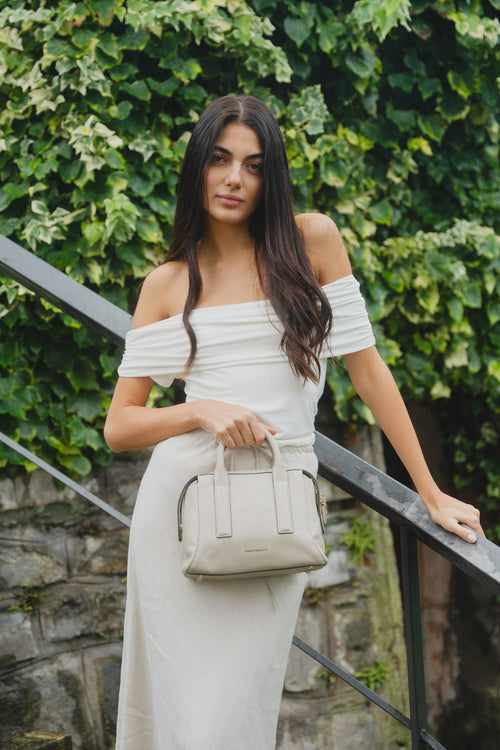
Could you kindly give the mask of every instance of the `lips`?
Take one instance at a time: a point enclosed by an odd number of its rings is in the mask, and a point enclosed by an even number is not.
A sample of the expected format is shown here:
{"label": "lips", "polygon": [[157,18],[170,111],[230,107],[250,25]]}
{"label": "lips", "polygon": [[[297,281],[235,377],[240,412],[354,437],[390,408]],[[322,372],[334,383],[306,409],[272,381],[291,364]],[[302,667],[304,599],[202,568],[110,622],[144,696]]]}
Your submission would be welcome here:
{"label": "lips", "polygon": [[240,205],[244,201],[235,195],[231,194],[221,194],[217,196],[219,201],[224,205],[228,207],[235,207]]}

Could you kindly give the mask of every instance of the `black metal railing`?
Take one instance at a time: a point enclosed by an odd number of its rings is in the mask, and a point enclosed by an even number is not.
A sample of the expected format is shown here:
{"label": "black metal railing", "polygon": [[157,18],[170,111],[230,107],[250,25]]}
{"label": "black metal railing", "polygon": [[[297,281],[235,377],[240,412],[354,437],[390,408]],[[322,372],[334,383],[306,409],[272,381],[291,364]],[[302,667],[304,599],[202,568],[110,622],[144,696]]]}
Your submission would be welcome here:
{"label": "black metal railing", "polygon": [[[331,671],[410,730],[412,750],[428,747],[445,749],[427,730],[422,638],[420,612],[421,608],[417,548],[417,538],[473,578],[500,595],[500,547],[481,537],[475,545],[468,544],[432,522],[418,495],[386,474],[317,432],[315,446],[319,462],[319,474],[395,523],[400,529],[401,584],[406,647],[407,653],[410,718],[405,715],[340,667],[294,635],[294,645]],[[14,279],[116,344],[123,346],[125,335],[130,326],[131,316],[0,234],[0,272]],[[0,441],[53,476],[126,526],[130,526],[130,519],[1,432]]]}

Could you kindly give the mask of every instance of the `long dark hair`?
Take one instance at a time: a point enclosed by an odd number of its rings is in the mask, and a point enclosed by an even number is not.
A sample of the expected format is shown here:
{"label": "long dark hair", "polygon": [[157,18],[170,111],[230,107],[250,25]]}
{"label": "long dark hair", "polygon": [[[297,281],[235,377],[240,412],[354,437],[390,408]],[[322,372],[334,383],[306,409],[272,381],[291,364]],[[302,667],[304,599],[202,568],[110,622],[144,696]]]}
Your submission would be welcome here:
{"label": "long dark hair", "polygon": [[212,160],[217,139],[225,125],[235,122],[241,123],[253,129],[260,141],[264,155],[262,199],[249,222],[249,230],[255,242],[256,264],[261,286],[283,326],[281,345],[295,374],[317,382],[319,377],[319,351],[332,326],[331,308],[313,273],[294,215],[291,179],[283,138],[276,119],[262,102],[251,96],[228,95],[212,102],[201,116],[193,131],[187,147],[180,175],[171,246],[166,262],[182,259],[187,260],[189,272],[189,288],[183,314],[183,322],[191,342],[191,352],[186,367],[187,371],[196,357],[197,341],[189,317],[201,295],[202,283],[198,260],[198,243],[203,234],[205,223],[203,200],[206,170]]}

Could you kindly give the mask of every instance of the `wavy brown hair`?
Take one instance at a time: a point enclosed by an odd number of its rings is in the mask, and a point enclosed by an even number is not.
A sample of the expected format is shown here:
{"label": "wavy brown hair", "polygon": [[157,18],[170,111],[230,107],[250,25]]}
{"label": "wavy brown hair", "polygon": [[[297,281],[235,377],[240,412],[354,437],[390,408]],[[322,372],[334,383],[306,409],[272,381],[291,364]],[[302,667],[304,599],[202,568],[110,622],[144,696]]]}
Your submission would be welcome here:
{"label": "wavy brown hair", "polygon": [[323,291],[315,279],[293,211],[292,185],[283,138],[276,119],[262,102],[251,96],[228,95],[214,101],[202,114],[193,131],[187,147],[179,179],[177,203],[170,250],[166,262],[183,259],[187,261],[189,271],[189,289],[183,313],[183,322],[191,343],[191,350],[186,369],[193,364],[197,349],[196,337],[189,318],[199,299],[203,287],[198,260],[198,244],[203,235],[205,223],[203,203],[206,169],[211,163],[217,139],[224,127],[230,123],[241,123],[253,129],[259,139],[264,155],[262,199],[249,222],[249,230],[255,242],[255,259],[260,283],[283,327],[281,346],[296,375],[318,382],[320,368],[318,356],[322,343],[331,331],[332,319],[331,309]]}

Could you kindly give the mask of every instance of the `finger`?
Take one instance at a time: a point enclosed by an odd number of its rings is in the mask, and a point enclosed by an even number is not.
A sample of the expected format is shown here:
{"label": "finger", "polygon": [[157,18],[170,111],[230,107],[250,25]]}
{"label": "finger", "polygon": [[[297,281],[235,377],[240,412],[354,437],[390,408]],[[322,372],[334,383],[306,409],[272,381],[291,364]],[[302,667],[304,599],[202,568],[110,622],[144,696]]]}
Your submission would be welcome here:
{"label": "finger", "polygon": [[248,438],[247,430],[245,426],[245,418],[228,414],[224,419],[223,425],[220,430],[220,438],[226,448],[232,450],[243,445],[247,442]]}
{"label": "finger", "polygon": [[[260,445],[266,438],[265,425],[259,421],[255,414],[249,413],[235,419],[235,426],[239,433],[243,441],[241,444],[248,445]],[[234,432],[232,432],[233,437],[235,437]]]}
{"label": "finger", "polygon": [[256,442],[253,432],[248,426],[242,425],[233,425],[222,432],[222,431],[217,435],[218,439],[223,443],[226,448],[233,450],[238,447],[255,444]]}
{"label": "finger", "polygon": [[273,436],[277,433],[276,429],[265,423],[261,422],[257,422],[256,428],[254,429],[255,443],[260,446],[265,440],[267,436],[267,432]]}
{"label": "finger", "polygon": [[455,515],[442,513],[432,516],[433,520],[440,525],[446,530],[456,535],[468,543],[474,543],[476,540],[476,534],[470,529],[463,525],[463,518],[458,519]]}
{"label": "finger", "polygon": [[482,536],[485,536],[484,530],[482,528],[479,518],[474,518],[464,521],[464,524],[465,523],[473,529],[479,534]]}
{"label": "finger", "polygon": [[480,522],[480,510],[474,507],[473,510],[474,515],[473,520],[468,524],[473,528],[482,536],[485,537],[485,533]]}
{"label": "finger", "polygon": [[235,426],[231,428],[228,432],[232,441],[232,446],[226,446],[232,449],[237,447],[241,447],[246,444],[246,441],[240,430],[240,428]]}
{"label": "finger", "polygon": [[277,433],[277,429],[276,429],[273,427],[264,423],[262,423],[265,429],[266,430],[273,435],[274,435]]}
{"label": "finger", "polygon": [[225,431],[226,432],[221,432],[216,434],[217,439],[222,442],[225,448],[232,450],[236,448],[237,446],[234,440],[229,432]]}
{"label": "finger", "polygon": [[266,440],[268,431],[266,427],[261,423],[257,422],[254,427],[253,431],[254,439],[254,443],[259,446]]}
{"label": "finger", "polygon": [[468,511],[459,517],[459,523],[463,523],[470,527],[477,532],[480,536],[486,536],[482,528],[480,521],[480,510],[470,505],[466,507]]}
{"label": "finger", "polygon": [[456,528],[451,530],[455,533],[461,538],[465,541],[469,543],[474,543],[477,541],[477,537],[475,533],[470,529],[460,523],[460,522],[456,521]]}
{"label": "finger", "polygon": [[231,450],[235,449],[238,445],[238,431],[231,427],[221,426],[213,433],[216,439],[223,444],[225,448]]}
{"label": "finger", "polygon": [[237,427],[240,437],[242,441],[241,445],[254,445],[256,442],[256,432],[254,424],[256,418],[252,418],[248,421],[237,421]]}

